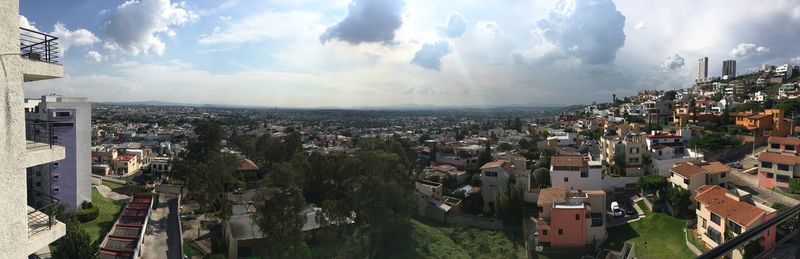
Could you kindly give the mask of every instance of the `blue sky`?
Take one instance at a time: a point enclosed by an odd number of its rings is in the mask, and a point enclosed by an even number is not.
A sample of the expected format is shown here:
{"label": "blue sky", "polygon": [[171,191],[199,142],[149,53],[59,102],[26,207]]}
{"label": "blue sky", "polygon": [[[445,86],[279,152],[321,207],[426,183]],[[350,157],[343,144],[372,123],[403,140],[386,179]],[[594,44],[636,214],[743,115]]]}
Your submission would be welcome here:
{"label": "blue sky", "polygon": [[25,89],[28,97],[51,93],[88,97],[94,101],[138,101],[153,100],[195,103],[247,105],[273,107],[384,106],[412,104],[471,106],[525,104],[575,104],[609,100],[612,93],[629,96],[643,89],[670,89],[688,86],[696,76],[698,58],[708,55],[711,75],[720,75],[722,60],[735,58],[740,74],[764,64],[800,63],[800,1],[720,1],[550,0],[532,1],[510,0],[487,1],[475,0],[443,1],[415,0],[200,0],[196,1],[144,0],[118,1],[101,0],[75,1],[22,0],[20,24],[61,38],[65,78],[32,83]]}

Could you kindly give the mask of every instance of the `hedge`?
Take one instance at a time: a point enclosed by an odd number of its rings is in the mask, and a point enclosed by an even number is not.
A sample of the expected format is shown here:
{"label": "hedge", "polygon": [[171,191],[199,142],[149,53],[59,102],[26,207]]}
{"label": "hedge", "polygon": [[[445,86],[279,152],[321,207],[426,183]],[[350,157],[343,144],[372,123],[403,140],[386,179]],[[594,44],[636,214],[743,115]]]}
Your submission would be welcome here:
{"label": "hedge", "polygon": [[95,219],[99,216],[99,208],[93,206],[93,207],[82,209],[76,212],[76,216],[81,223],[83,223],[91,221]]}

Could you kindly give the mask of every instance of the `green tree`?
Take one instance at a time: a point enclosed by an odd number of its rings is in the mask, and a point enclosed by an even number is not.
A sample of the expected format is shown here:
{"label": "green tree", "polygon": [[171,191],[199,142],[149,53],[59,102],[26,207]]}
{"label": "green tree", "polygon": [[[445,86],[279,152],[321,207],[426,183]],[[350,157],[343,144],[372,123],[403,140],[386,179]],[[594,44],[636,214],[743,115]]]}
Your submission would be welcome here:
{"label": "green tree", "polygon": [[[796,215],[792,217],[791,217],[779,225],[779,227],[786,229],[789,233],[795,230],[798,220],[798,216]],[[779,214],[782,213],[787,210],[791,208],[790,207],[781,203],[774,203],[772,207],[773,209],[777,210]]]}
{"label": "green tree", "polygon": [[67,227],[66,235],[58,240],[54,243],[52,252],[53,258],[80,259],[90,259],[97,258],[97,244],[92,242],[91,236],[83,230],[78,222],[74,220],[65,222]]}
{"label": "green tree", "polygon": [[503,221],[503,225],[509,227],[519,226],[522,222],[523,210],[522,212],[523,198],[523,191],[521,187],[509,182],[503,192],[495,196],[494,204],[499,218]]}
{"label": "green tree", "polygon": [[672,101],[676,99],[677,92],[673,90],[671,90],[665,92],[661,99],[667,101]]}
{"label": "green tree", "polygon": [[257,212],[255,216],[256,222],[264,236],[267,254],[265,256],[269,258],[297,258],[307,256],[309,252],[302,229],[306,221],[306,216],[301,214],[306,204],[302,191],[302,185],[304,178],[303,172],[301,161],[295,161],[295,163],[290,162],[277,164],[264,182],[264,186],[259,193],[259,200]]}
{"label": "green tree", "polygon": [[794,178],[789,181],[789,189],[792,193],[799,194],[800,194],[800,178]]}
{"label": "green tree", "polygon": [[685,189],[677,187],[667,189],[667,199],[666,199],[675,211],[676,216],[682,217],[686,216],[688,211],[688,207],[691,203],[690,196],[691,196],[691,192]]}
{"label": "green tree", "polygon": [[548,169],[543,167],[542,168],[538,168],[533,171],[534,178],[539,188],[543,188],[549,186],[550,186],[551,182],[550,173]]}
{"label": "green tree", "polygon": [[489,142],[487,142],[485,147],[483,151],[481,152],[480,153],[478,157],[478,165],[482,166],[489,162],[491,162],[492,158],[491,149]]}
{"label": "green tree", "polygon": [[646,192],[650,193],[658,191],[663,189],[667,187],[668,183],[666,177],[658,175],[646,175],[638,179],[637,184],[640,188]]}
{"label": "green tree", "polygon": [[498,144],[497,149],[500,152],[510,151],[513,150],[513,145],[510,145],[512,144],[505,142],[503,142]]}

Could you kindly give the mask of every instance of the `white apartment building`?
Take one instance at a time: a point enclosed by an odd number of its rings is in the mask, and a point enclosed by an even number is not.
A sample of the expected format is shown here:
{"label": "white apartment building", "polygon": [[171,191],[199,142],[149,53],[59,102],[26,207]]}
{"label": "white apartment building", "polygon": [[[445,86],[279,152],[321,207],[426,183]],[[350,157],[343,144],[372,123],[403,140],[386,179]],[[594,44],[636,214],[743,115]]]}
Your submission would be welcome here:
{"label": "white apartment building", "polygon": [[[53,131],[52,140],[54,144],[65,147],[66,151],[65,159],[53,162],[48,175],[33,175],[28,178],[34,182],[29,182],[29,193],[33,190],[37,193],[44,193],[56,198],[70,210],[78,209],[81,203],[85,201],[91,202],[91,181],[90,177],[91,171],[91,104],[84,98],[53,96],[42,96],[42,99],[32,99],[26,100],[25,107],[27,123],[46,122],[50,123]],[[41,168],[29,168],[29,174],[33,171],[45,171]],[[33,200],[41,200],[40,196]]]}
{"label": "white apartment building", "polygon": [[603,168],[601,161],[589,161],[582,156],[574,155],[569,156],[555,156],[551,157],[550,172],[552,187],[563,187],[567,190],[604,190],[602,170]]}
{"label": "white apartment building", "polygon": [[0,254],[0,258],[25,258],[48,246],[55,241],[66,234],[66,226],[47,213],[52,204],[34,204],[34,208],[27,203],[27,168],[48,164],[65,158],[65,148],[57,145],[51,145],[47,130],[38,130],[33,127],[26,127],[24,108],[24,82],[29,82],[63,77],[64,68],[53,59],[57,52],[56,39],[51,36],[32,31],[24,30],[19,27],[19,0],[0,0],[0,70],[0,126],[0,181],[0,203],[3,207],[0,213]]}

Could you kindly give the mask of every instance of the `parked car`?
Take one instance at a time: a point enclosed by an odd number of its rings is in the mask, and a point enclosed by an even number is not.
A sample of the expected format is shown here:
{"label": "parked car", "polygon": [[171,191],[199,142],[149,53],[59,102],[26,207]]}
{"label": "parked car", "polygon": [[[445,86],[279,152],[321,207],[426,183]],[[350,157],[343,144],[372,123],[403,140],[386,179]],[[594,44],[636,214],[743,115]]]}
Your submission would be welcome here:
{"label": "parked car", "polygon": [[181,215],[181,219],[189,221],[187,220],[193,220],[197,218],[197,216],[193,213],[189,213],[187,214]]}
{"label": "parked car", "polygon": [[615,201],[611,203],[611,210],[612,212],[615,217],[620,217],[624,216],[624,212],[621,210],[619,205],[618,202]]}
{"label": "parked car", "polygon": [[732,168],[739,169],[743,169],[743,165],[739,162],[730,162],[732,163],[728,163],[728,166]]}

